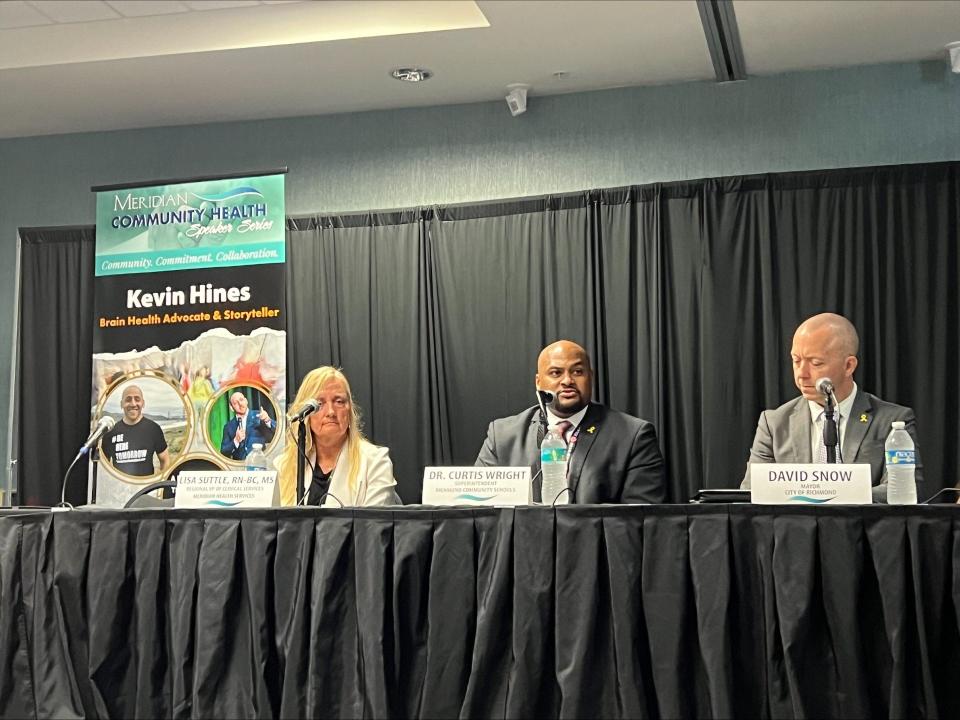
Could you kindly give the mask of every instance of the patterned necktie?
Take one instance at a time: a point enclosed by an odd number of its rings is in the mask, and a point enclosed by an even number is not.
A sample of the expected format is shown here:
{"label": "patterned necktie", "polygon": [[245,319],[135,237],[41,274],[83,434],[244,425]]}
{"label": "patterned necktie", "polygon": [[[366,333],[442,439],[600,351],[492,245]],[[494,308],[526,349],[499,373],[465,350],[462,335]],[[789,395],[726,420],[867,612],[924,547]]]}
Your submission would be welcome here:
{"label": "patterned necktie", "polygon": [[558,422],[556,426],[556,430],[565,444],[568,444],[566,435],[569,430],[572,426],[572,423],[566,420]]}

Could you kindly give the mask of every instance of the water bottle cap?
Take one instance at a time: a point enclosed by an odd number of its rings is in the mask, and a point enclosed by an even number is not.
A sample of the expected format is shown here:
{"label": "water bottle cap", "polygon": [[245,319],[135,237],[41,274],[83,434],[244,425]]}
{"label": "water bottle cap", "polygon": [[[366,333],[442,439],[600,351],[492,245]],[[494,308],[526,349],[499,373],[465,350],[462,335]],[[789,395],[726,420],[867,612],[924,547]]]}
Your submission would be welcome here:
{"label": "water bottle cap", "polygon": [[893,429],[897,430],[900,429],[904,429],[905,427],[905,422],[903,421],[893,421],[891,424]]}
{"label": "water bottle cap", "polygon": [[252,445],[252,449],[255,450],[262,450],[263,446],[263,445],[259,443],[256,443]]}

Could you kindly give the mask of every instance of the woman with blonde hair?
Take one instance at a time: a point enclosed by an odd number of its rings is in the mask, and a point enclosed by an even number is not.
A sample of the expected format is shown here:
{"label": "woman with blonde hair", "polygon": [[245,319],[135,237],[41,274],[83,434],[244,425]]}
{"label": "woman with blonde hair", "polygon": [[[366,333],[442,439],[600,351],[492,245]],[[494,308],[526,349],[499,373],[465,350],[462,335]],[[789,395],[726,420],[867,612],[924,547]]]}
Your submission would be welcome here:
{"label": "woman with blonde hair", "polygon": [[[311,370],[303,379],[292,407],[299,408],[313,398],[320,407],[307,418],[305,475],[306,504],[327,504],[330,496],[344,506],[370,506],[400,504],[388,449],[372,444],[362,435],[359,412],[354,403],[347,377],[339,370],[328,365]],[[296,505],[297,445],[291,438],[276,463],[282,505]]]}

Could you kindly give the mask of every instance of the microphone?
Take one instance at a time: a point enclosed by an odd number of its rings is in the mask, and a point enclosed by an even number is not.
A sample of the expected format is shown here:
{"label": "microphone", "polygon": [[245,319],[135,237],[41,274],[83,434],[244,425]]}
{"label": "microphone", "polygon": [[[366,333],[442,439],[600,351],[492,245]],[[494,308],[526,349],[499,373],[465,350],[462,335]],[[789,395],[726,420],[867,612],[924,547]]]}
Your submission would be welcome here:
{"label": "microphone", "polygon": [[815,387],[818,393],[824,396],[831,395],[834,393],[834,386],[831,379],[823,377],[819,379],[816,383]]}
{"label": "microphone", "polygon": [[831,379],[824,377],[817,380],[815,387],[818,393],[825,397],[825,412],[822,437],[826,452],[827,463],[837,463],[837,448],[839,444],[839,434],[836,421],[834,387]]}
{"label": "microphone", "polygon": [[[538,424],[538,431],[537,444],[538,450],[543,440],[547,427],[547,421],[546,408],[553,405],[556,399],[556,395],[553,391],[545,390],[535,387],[537,401],[540,412],[540,418]],[[537,479],[542,473],[542,466],[540,466],[531,478],[531,488],[534,487]],[[538,465],[540,465],[538,451]]]}
{"label": "microphone", "polygon": [[58,509],[70,509],[73,507],[65,501],[66,486],[70,472],[75,466],[79,459],[89,452],[103,435],[113,429],[116,423],[113,417],[104,414],[99,420],[96,426],[76,455],[64,474],[61,484],[61,500]]}
{"label": "microphone", "polygon": [[319,402],[315,399],[309,399],[303,403],[298,411],[287,416],[288,423],[301,422],[310,415],[319,410]]}
{"label": "microphone", "polygon": [[88,437],[78,453],[78,457],[88,452],[97,442],[103,435],[113,429],[115,425],[115,421],[113,417],[106,415],[101,417],[95,428]]}
{"label": "microphone", "polygon": [[552,391],[542,389],[538,387],[536,390],[538,403],[541,409],[545,413],[546,406],[552,406],[556,399],[556,394]]}

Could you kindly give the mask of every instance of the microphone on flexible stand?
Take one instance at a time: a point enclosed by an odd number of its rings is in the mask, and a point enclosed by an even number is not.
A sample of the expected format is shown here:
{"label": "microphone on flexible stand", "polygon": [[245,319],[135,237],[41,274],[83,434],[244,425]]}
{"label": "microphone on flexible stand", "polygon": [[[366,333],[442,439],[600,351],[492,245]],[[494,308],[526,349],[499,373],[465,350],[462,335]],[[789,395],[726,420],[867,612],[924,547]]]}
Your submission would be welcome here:
{"label": "microphone on flexible stand", "polygon": [[537,401],[539,409],[539,417],[537,443],[537,447],[539,448],[546,433],[547,425],[547,408],[552,406],[556,399],[556,394],[552,391],[540,389],[538,386],[536,390]]}
{"label": "microphone on flexible stand", "polygon": [[547,406],[551,408],[556,399],[556,394],[552,391],[542,389],[538,387],[536,390],[537,399],[541,414],[545,422]]}
{"label": "microphone on flexible stand", "polygon": [[817,392],[825,397],[823,436],[823,442],[826,449],[827,463],[834,465],[837,461],[838,431],[835,415],[835,405],[834,386],[830,378],[819,378],[815,385]]}
{"label": "microphone on flexible stand", "polygon": [[302,404],[298,411],[297,411],[286,416],[289,423],[300,422],[304,420],[310,415],[318,411],[319,407],[319,402],[315,399],[309,399]]}
{"label": "microphone on flexible stand", "polygon": [[538,386],[536,392],[537,401],[539,409],[539,422],[537,446],[541,444],[547,428],[547,408],[552,406],[556,399],[556,394],[552,391],[540,389]]}
{"label": "microphone on flexible stand", "polygon": [[537,462],[538,468],[531,479],[531,488],[535,488],[536,479],[542,475],[542,466],[540,465],[539,450],[545,436],[547,427],[547,408],[552,406],[556,399],[556,393],[536,387],[536,395],[539,408],[539,417],[537,439]]}
{"label": "microphone on flexible stand", "polygon": [[815,387],[818,393],[825,396],[833,395],[834,391],[834,386],[831,379],[824,377],[817,380]]}
{"label": "microphone on flexible stand", "polygon": [[93,431],[90,434],[68,467],[64,474],[61,485],[61,500],[59,507],[69,507],[65,500],[66,487],[70,472],[76,464],[78,460],[89,452],[97,443],[102,436],[113,429],[116,423],[113,417],[104,414],[99,420]]}
{"label": "microphone on flexible stand", "polygon": [[304,465],[306,456],[306,425],[304,421],[308,416],[319,410],[319,402],[313,397],[304,402],[297,411],[287,416],[288,424],[299,423],[297,437],[298,452],[297,457],[296,490],[296,506],[300,504],[305,495]]}
{"label": "microphone on flexible stand", "polygon": [[90,434],[77,454],[77,458],[85,454],[94,447],[100,438],[106,433],[113,429],[116,423],[113,417],[106,415],[101,417],[93,431]]}

